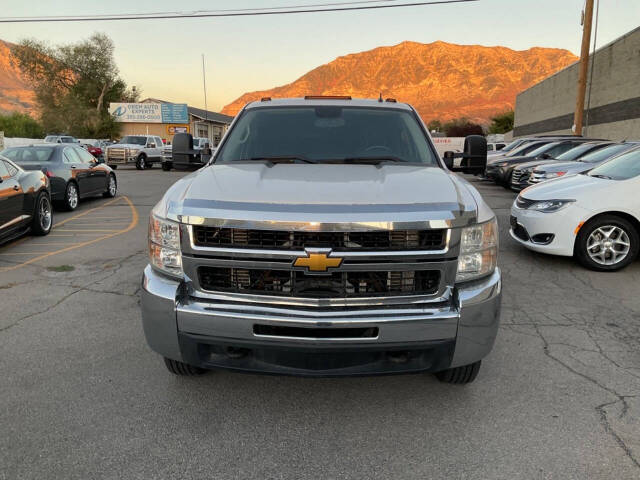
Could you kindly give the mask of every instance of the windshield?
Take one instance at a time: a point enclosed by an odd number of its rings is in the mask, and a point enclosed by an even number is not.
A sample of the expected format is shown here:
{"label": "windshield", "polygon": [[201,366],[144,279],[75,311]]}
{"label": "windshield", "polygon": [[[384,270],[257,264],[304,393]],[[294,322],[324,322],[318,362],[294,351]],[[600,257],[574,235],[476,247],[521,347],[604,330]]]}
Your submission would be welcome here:
{"label": "windshield", "polygon": [[21,147],[8,149],[2,152],[3,155],[18,164],[32,162],[45,162],[53,160],[53,154],[54,148],[42,146],[43,147]]}
{"label": "windshield", "polygon": [[62,143],[76,143],[74,138],[70,137],[60,137],[61,144]]}
{"label": "windshield", "polygon": [[626,180],[640,175],[640,147],[631,151],[616,157],[595,168],[589,172],[589,175],[594,177],[607,178],[615,180]]}
{"label": "windshield", "polygon": [[572,161],[582,156],[585,152],[589,152],[594,149],[598,149],[603,148],[606,144],[599,145],[589,144],[583,144],[574,147],[564,153],[554,157],[558,160],[563,161]]}
{"label": "windshield", "polygon": [[146,137],[142,136],[124,136],[120,142],[122,144],[146,145]]}
{"label": "windshield", "polygon": [[534,157],[546,152],[558,145],[558,143],[554,142],[550,143],[548,143],[538,147],[528,152],[527,155],[530,156]]}
{"label": "windshield", "polygon": [[284,158],[315,162],[329,161],[386,160],[423,163],[437,167],[438,162],[419,123],[411,112],[388,108],[316,106],[304,107],[260,108],[246,111],[240,118],[222,147],[216,161],[229,162],[243,160]]}
{"label": "windshield", "polygon": [[591,163],[598,163],[625,151],[632,147],[631,145],[627,144],[617,144],[615,145],[610,145],[604,148],[588,154],[584,156],[579,159],[580,162]]}
{"label": "windshield", "polygon": [[508,144],[499,151],[504,152],[509,152],[519,147],[525,143],[527,142],[524,140],[515,140]]}
{"label": "windshield", "polygon": [[504,156],[511,157],[527,154],[533,150],[538,148],[542,145],[546,145],[546,143],[536,142],[532,143],[526,143],[516,148]]}

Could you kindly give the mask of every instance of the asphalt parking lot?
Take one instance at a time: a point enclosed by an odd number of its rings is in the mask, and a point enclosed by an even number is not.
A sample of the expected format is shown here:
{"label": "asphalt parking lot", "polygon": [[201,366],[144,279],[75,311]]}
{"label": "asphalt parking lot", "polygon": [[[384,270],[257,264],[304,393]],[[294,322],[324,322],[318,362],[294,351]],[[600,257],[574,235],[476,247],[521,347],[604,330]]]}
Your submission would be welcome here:
{"label": "asphalt parking lot", "polygon": [[145,171],[118,169],[119,195],[113,200],[98,198],[82,203],[75,213],[56,213],[53,233],[47,237],[26,237],[0,248],[0,479],[53,478],[165,479],[174,478],[303,478],[640,479],[640,261],[618,273],[596,273],[585,270],[570,259],[543,256],[521,248],[507,235],[509,210],[515,194],[497,186],[471,178],[498,215],[501,230],[500,263],[504,276],[503,322],[493,353],[485,360],[475,383],[465,387],[441,384],[431,375],[329,379],[312,379],[217,372],[194,378],[179,378],[167,373],[160,357],[148,350],[142,332],[138,302],[139,279],[146,260],[147,217],[152,206],[183,172],[163,172],[158,167]]}

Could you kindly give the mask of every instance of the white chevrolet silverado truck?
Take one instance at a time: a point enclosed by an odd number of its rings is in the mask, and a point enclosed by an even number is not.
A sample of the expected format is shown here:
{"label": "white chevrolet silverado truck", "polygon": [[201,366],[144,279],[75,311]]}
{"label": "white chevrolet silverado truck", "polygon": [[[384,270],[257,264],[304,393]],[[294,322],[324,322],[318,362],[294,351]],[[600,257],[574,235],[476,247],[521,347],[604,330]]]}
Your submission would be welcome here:
{"label": "white chevrolet silverado truck", "polygon": [[148,345],[163,357],[168,370],[177,375],[193,375],[216,369],[308,376],[337,376],[432,372],[444,382],[467,383],[475,380],[482,359],[491,351],[498,329],[501,300],[501,278],[497,263],[498,234],[496,217],[473,186],[453,172],[453,157],[462,157],[460,170],[473,174],[486,166],[486,140],[482,137],[467,137],[464,153],[439,156],[421,119],[411,106],[390,100],[357,100],[346,97],[307,97],[303,99],[266,99],[249,104],[240,112],[208,165],[176,182],[152,210],[149,227],[149,264],[143,272],[141,300],[143,326]]}
{"label": "white chevrolet silverado truck", "polygon": [[138,170],[143,170],[149,168],[155,163],[161,163],[163,156],[163,142],[161,138],[157,136],[147,135],[127,135],[118,142],[106,148],[105,157],[105,161],[111,168],[116,168],[120,165],[134,164]]}

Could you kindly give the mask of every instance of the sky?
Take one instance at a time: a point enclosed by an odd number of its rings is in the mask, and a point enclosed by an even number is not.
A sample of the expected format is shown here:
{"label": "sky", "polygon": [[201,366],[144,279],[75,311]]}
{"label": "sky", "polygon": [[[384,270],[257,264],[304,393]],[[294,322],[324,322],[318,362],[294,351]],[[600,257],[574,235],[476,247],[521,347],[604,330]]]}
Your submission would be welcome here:
{"label": "sky", "polygon": [[[247,91],[261,90],[290,83],[312,69],[340,56],[409,41],[428,43],[439,40],[452,43],[510,47],[515,50],[524,50],[535,46],[563,48],[579,55],[581,38],[580,13],[585,0],[480,0],[474,3],[414,7],[348,12],[248,17],[105,22],[0,24],[0,39],[13,42],[26,38],[35,38],[54,45],[77,42],[96,32],[106,33],[115,41],[115,56],[121,75],[128,84],[138,86],[143,98],[152,97],[203,108],[202,54],[205,55],[208,109],[217,111]],[[139,0],[135,2],[120,0],[59,0],[55,2],[39,0],[0,0],[0,17],[51,15],[82,15],[166,12],[280,6],[338,2],[342,0]],[[640,0],[600,0],[597,45],[602,46],[640,25]]]}

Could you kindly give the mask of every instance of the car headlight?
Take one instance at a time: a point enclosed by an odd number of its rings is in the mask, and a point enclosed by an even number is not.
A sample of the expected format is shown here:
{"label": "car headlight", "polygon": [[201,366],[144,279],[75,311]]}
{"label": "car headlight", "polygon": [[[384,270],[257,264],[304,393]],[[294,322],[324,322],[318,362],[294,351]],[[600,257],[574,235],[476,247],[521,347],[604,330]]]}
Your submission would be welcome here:
{"label": "car headlight", "polygon": [[562,209],[576,200],[566,199],[568,200],[550,200],[538,201],[530,205],[527,209],[546,213],[555,212]]}
{"label": "car headlight", "polygon": [[150,217],[149,228],[149,253],[151,266],[158,270],[171,276],[182,277],[183,273],[181,257],[180,238],[180,227],[178,223],[160,218],[152,214]]}
{"label": "car headlight", "polygon": [[550,179],[559,177],[564,175],[567,173],[564,171],[561,171],[557,172],[548,172],[544,174],[544,178],[546,179]]}
{"label": "car headlight", "polygon": [[460,282],[472,280],[483,277],[490,274],[495,270],[497,263],[498,235],[498,227],[496,218],[487,222],[463,228],[461,235],[460,253],[458,263],[458,268],[456,278],[456,282]]}

